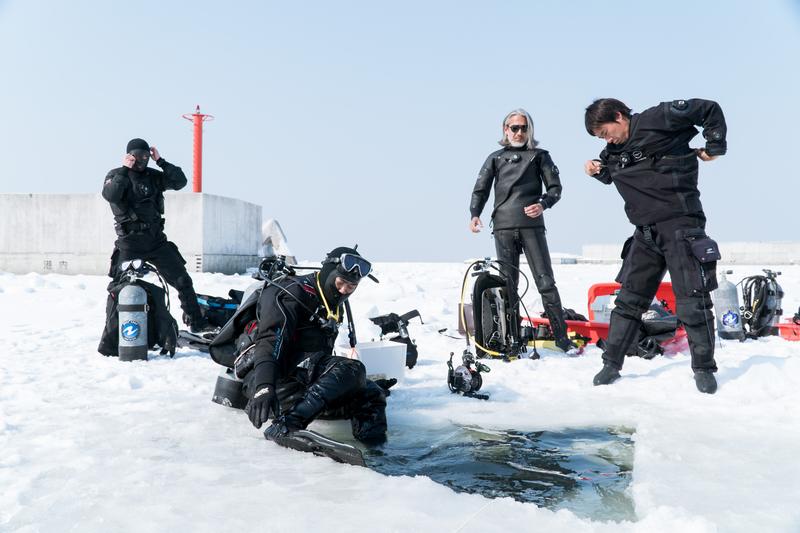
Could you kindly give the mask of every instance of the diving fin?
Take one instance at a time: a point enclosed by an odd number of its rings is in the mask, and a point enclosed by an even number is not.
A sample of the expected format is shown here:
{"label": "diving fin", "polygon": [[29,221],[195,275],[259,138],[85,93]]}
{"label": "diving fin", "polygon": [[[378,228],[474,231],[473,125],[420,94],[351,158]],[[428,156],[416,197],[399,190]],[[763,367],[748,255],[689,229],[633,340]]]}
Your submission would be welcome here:
{"label": "diving fin", "polygon": [[207,332],[199,334],[191,332],[187,330],[179,330],[177,340],[177,347],[196,349],[203,352],[208,353],[210,343],[214,340],[215,332]]}
{"label": "diving fin", "polygon": [[276,438],[269,439],[284,447],[299,451],[311,453],[315,455],[327,457],[337,462],[360,466],[366,466],[362,452],[354,446],[330,438],[310,430],[297,430],[283,434]]}

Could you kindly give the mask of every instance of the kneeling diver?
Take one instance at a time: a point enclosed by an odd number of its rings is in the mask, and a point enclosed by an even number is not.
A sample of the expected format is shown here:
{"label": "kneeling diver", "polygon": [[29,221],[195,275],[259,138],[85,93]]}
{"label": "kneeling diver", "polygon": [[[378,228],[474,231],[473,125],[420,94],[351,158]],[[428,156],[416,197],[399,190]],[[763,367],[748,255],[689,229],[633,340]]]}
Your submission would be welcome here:
{"label": "kneeling diver", "polygon": [[355,291],[362,278],[370,275],[371,264],[353,248],[339,247],[328,253],[319,272],[301,276],[290,276],[267,284],[261,293],[258,303],[258,323],[254,346],[245,362],[237,361],[237,374],[244,377],[243,392],[249,400],[245,409],[252,424],[259,429],[270,417],[274,419],[263,435],[268,439],[286,447],[294,431],[304,429],[316,418],[350,418],[354,438],[371,445],[384,443],[386,439],[387,424],[385,415],[386,395],[382,388],[366,378],[366,369],[360,361],[337,356],[332,354],[345,300]]}

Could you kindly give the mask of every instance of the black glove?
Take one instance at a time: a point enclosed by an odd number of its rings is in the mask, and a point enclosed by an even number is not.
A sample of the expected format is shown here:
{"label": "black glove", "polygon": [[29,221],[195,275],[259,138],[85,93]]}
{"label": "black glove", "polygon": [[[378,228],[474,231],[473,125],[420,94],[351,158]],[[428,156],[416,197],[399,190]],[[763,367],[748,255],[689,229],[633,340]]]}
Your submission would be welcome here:
{"label": "black glove", "polygon": [[279,416],[280,408],[274,386],[267,385],[260,388],[246,405],[245,410],[251,422],[256,428],[260,428],[269,418],[271,412],[275,417]]}

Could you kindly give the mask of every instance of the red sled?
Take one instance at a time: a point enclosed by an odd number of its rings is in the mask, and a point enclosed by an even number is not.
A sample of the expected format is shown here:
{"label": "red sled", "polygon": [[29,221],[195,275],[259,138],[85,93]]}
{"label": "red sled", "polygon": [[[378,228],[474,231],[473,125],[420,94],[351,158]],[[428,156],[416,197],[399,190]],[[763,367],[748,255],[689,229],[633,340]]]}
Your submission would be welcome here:
{"label": "red sled", "polygon": [[800,325],[796,324],[792,320],[788,320],[777,325],[781,338],[788,341],[800,341]]}
{"label": "red sled", "polygon": [[[588,321],[566,320],[567,330],[588,339],[587,343],[597,343],[597,340],[608,338],[609,322],[597,320],[592,306],[598,298],[604,296],[613,296],[620,290],[621,284],[614,282],[593,284],[588,290]],[[665,309],[674,314],[676,307],[675,297],[671,282],[662,282],[656,293],[656,297],[663,305]],[[678,327],[675,331],[674,337],[661,342],[662,347],[681,341],[686,335],[684,327]],[[534,327],[541,324],[549,326],[548,318],[523,317],[523,321],[527,319]]]}

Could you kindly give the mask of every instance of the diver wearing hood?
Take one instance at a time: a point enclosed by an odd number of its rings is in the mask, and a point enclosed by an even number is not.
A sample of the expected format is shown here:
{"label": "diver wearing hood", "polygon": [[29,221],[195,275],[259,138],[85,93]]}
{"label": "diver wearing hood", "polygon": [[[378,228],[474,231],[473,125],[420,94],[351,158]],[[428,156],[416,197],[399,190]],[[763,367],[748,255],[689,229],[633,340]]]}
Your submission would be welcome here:
{"label": "diver wearing hood", "polygon": [[332,355],[334,345],[343,316],[344,303],[356,289],[363,278],[371,275],[371,264],[352,248],[340,247],[331,251],[322,262],[322,270],[303,276],[291,276],[266,284],[259,298],[257,312],[258,322],[251,368],[243,377],[243,392],[250,399],[245,409],[252,424],[259,429],[269,418],[275,418],[265,432],[265,437],[280,444],[291,432],[306,428],[315,418],[350,418],[354,437],[368,444],[380,444],[386,439],[385,393],[379,386],[366,378],[366,369],[360,361]]}
{"label": "diver wearing hood", "polygon": [[[112,256],[109,274],[117,282],[120,276],[118,265],[127,260],[138,258],[152,263],[167,283],[177,289],[184,314],[184,322],[195,331],[202,329],[206,323],[198,304],[192,281],[185,267],[185,262],[176,245],[168,240],[164,232],[164,190],[181,190],[187,183],[187,179],[181,168],[166,161],[155,147],[151,147],[144,139],[135,138],[128,142],[121,167],[113,169],[106,176],[101,194],[110,204],[115,221],[115,230],[118,236]],[[147,167],[151,158],[161,170]]]}

